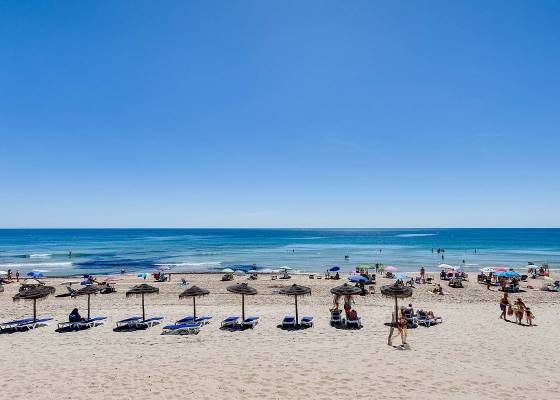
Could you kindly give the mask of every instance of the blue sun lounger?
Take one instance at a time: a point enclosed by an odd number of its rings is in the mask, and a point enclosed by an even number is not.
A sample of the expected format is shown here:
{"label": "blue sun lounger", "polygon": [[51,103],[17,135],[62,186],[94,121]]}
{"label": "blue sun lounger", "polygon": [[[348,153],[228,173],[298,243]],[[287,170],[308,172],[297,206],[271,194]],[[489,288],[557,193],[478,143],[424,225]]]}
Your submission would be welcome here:
{"label": "blue sun lounger", "polygon": [[3,323],[0,323],[0,331],[5,330],[10,330],[14,329],[17,325],[24,323],[32,322],[34,318],[23,318],[25,319],[15,320]]}
{"label": "blue sun lounger", "polygon": [[65,329],[74,329],[76,330],[85,329],[98,326],[103,324],[107,317],[96,317],[88,319],[81,321],[72,322],[68,322],[58,323],[58,330]]}
{"label": "blue sun lounger", "polygon": [[285,328],[294,328],[296,325],[296,321],[295,317],[291,316],[285,316],[282,321],[282,327]]}
{"label": "blue sun lounger", "polygon": [[258,323],[259,319],[260,318],[256,316],[252,316],[245,319],[242,323],[242,327],[247,328],[254,328]]}
{"label": "blue sun lounger", "polygon": [[130,327],[132,326],[132,324],[138,321],[142,320],[142,317],[137,316],[133,316],[126,319],[121,320],[116,323],[117,328]]}
{"label": "blue sun lounger", "polygon": [[153,317],[143,320],[141,319],[137,321],[132,323],[133,327],[135,328],[139,328],[144,327],[148,328],[158,324],[163,320],[163,317]]}
{"label": "blue sun lounger", "polygon": [[221,327],[231,327],[237,325],[239,318],[238,316],[230,316],[222,321],[221,323]]}
{"label": "blue sun lounger", "polygon": [[166,325],[163,328],[162,334],[176,334],[181,335],[198,334],[200,330],[201,325],[194,323],[183,323],[179,324]]}
{"label": "blue sun lounger", "polygon": [[34,321],[32,318],[28,321],[24,320],[24,321],[17,324],[10,329],[12,329],[18,331],[22,330],[26,331],[40,327],[46,326],[48,325],[48,321],[50,321],[54,318],[48,317],[42,317],[44,318],[39,318]]}
{"label": "blue sun lounger", "polygon": [[196,323],[202,325],[204,325],[209,324],[212,318],[211,316],[201,316],[196,318],[195,320],[193,316],[188,316],[176,321],[176,324],[191,323]]}
{"label": "blue sun lounger", "polygon": [[312,327],[314,323],[313,320],[315,319],[311,316],[304,316],[301,320],[301,325],[307,327]]}

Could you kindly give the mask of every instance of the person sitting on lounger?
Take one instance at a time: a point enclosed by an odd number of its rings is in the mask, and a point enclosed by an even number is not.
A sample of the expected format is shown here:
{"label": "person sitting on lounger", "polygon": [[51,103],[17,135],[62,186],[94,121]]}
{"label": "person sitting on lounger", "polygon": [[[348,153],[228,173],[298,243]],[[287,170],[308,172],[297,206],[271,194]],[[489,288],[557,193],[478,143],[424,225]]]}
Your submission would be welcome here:
{"label": "person sitting on lounger", "polygon": [[69,315],[69,322],[80,322],[84,320],[79,313],[78,309],[76,308],[75,307]]}
{"label": "person sitting on lounger", "polygon": [[358,320],[358,315],[356,310],[352,309],[347,314],[347,319],[351,321],[355,321]]}

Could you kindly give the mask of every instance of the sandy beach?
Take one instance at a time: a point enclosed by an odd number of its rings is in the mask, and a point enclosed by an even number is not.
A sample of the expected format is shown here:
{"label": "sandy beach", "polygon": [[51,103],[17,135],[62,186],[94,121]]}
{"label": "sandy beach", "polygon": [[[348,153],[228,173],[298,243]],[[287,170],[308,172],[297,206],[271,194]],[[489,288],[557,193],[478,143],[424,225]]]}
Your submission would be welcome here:
{"label": "sandy beach", "polygon": [[[38,315],[55,317],[51,325],[28,332],[0,335],[0,370],[5,398],[20,399],[33,397],[65,399],[96,399],[109,396],[124,399],[181,398],[188,396],[203,399],[226,398],[269,399],[294,398],[383,398],[408,396],[425,399],[474,398],[503,399],[545,399],[560,391],[560,360],[557,356],[560,294],[527,289],[527,282],[521,285],[524,292],[519,294],[536,315],[534,327],[521,326],[498,319],[501,292],[488,290],[471,279],[462,290],[444,287],[449,294],[441,297],[427,292],[430,285],[418,285],[409,301],[415,308],[431,309],[445,321],[441,325],[409,329],[409,348],[391,347],[386,342],[393,301],[379,294],[356,297],[356,308],[364,323],[361,330],[335,329],[329,325],[330,288],[345,281],[309,279],[307,275],[293,275],[289,281],[273,280],[266,274],[249,283],[260,292],[246,300],[247,315],[260,315],[261,321],[254,330],[232,332],[219,330],[219,321],[230,315],[240,315],[241,297],[226,291],[231,282],[222,282],[217,274],[185,274],[188,282],[210,290],[210,295],[197,300],[198,312],[213,316],[213,321],[196,336],[161,335],[161,326],[134,332],[114,332],[115,321],[140,313],[140,298],[125,298],[125,290],[141,282],[137,277],[125,276],[117,284],[117,293],[92,296],[92,315],[108,316],[106,325],[78,332],[56,333],[56,322],[66,321],[71,308],[78,307],[83,315],[86,311],[86,297],[49,298],[38,303]],[[171,282],[151,283],[160,287],[160,294],[146,297],[147,315],[165,317],[164,325],[192,313],[192,301],[178,299],[180,275],[174,275]],[[293,313],[293,298],[277,294],[278,288],[293,283],[308,285],[313,295],[299,298],[300,314],[315,316],[315,327],[306,330],[284,331],[277,327],[284,315]],[[0,322],[31,315],[32,303],[11,301],[19,286],[10,283],[0,295]],[[57,294],[64,293],[63,278],[45,280],[57,288]],[[247,277],[236,277],[235,282],[247,282]],[[377,287],[391,281],[379,278]],[[538,287],[542,281],[528,281]]]}

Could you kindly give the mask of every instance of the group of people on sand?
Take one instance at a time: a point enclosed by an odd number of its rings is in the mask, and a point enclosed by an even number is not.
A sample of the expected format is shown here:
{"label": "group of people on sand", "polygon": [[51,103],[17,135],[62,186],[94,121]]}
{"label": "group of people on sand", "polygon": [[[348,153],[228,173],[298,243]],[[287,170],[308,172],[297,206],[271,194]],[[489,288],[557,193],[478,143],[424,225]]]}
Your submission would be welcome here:
{"label": "group of people on sand", "polygon": [[515,322],[521,325],[525,316],[526,322],[529,326],[533,326],[534,315],[530,309],[523,301],[519,296],[512,305],[508,297],[508,293],[504,293],[504,294],[500,301],[500,311],[501,309],[500,319],[504,319],[504,320],[509,322],[507,317],[514,315],[516,320]]}
{"label": "group of people on sand", "polygon": [[[12,283],[14,280],[14,274],[13,274],[11,269],[8,269],[5,279],[0,277],[0,283]],[[18,269],[15,274],[15,281],[18,282],[19,282],[20,277],[20,273]]]}
{"label": "group of people on sand", "polygon": [[358,316],[357,311],[352,307],[355,303],[351,295],[339,296],[341,295],[335,295],[333,299],[333,309],[330,311],[338,311],[340,306],[339,305],[341,297],[343,297],[344,301],[343,307],[347,320],[354,321],[358,320]]}

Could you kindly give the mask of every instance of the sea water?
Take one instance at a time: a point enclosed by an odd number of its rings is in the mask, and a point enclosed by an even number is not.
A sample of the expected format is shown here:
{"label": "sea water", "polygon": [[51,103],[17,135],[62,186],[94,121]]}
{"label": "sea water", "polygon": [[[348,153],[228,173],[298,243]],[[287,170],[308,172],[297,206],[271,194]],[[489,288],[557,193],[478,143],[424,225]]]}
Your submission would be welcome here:
{"label": "sea water", "polygon": [[485,266],[505,266],[524,269],[528,262],[539,264],[546,262],[554,269],[560,267],[560,229],[24,229],[18,230],[0,230],[0,270],[19,270],[22,274],[32,270],[42,270],[47,275],[118,273],[123,269],[129,272],[149,272],[163,265],[170,267],[172,272],[192,272],[218,271],[232,265],[256,266],[257,270],[268,271],[287,266],[298,272],[321,271],[337,264],[344,271],[350,271],[362,263],[379,263],[396,266],[402,271],[417,271],[422,264],[428,271],[435,271],[440,263],[463,266],[466,271],[474,272]]}

